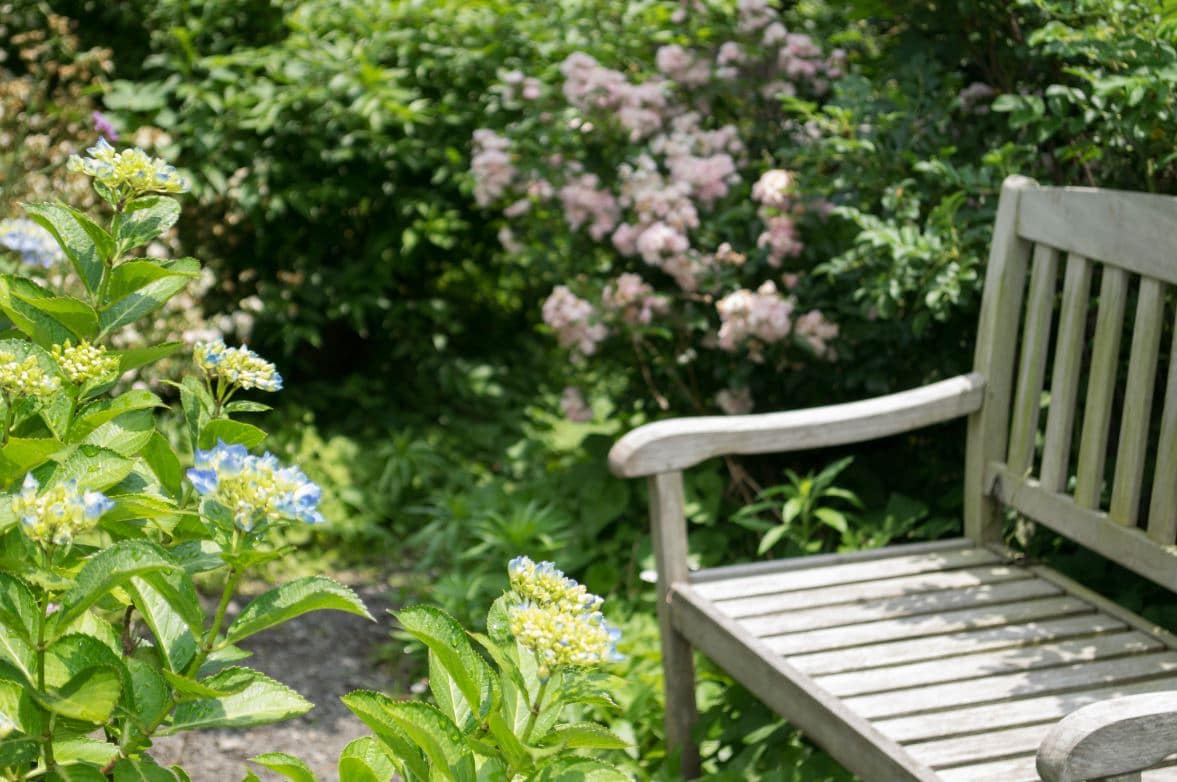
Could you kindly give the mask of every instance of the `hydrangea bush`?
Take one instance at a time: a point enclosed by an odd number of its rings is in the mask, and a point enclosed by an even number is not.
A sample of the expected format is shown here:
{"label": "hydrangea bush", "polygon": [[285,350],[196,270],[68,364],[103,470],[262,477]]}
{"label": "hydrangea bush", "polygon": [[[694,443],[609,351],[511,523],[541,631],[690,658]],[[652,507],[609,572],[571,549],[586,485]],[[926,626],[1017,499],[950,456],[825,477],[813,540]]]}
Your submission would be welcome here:
{"label": "hydrangea bush", "polygon": [[804,229],[830,213],[830,204],[807,194],[805,185],[771,151],[775,136],[792,132],[782,99],[819,99],[842,74],[844,54],[836,50],[826,55],[808,34],[787,30],[777,10],[762,0],[740,0],[736,14],[683,3],[649,39],[667,41],[653,51],[652,62],[618,71],[582,51],[565,57],[554,80],[510,70],[502,74],[495,113],[516,117],[500,131],[484,128],[473,134],[473,195],[481,206],[502,210],[500,240],[508,253],[567,275],[543,304],[543,320],[575,363],[615,347],[626,364],[639,363],[648,394],[663,408],[702,410],[716,406],[730,413],[747,412],[753,403],[747,385],[749,361],[781,369],[805,360],[834,360],[838,326],[819,309],[804,307],[798,297]]}
{"label": "hydrangea bush", "polygon": [[[283,385],[274,366],[248,349],[213,341],[195,347],[198,371],[177,382],[187,443],[178,450],[156,427],[156,411],[166,403],[144,388],[119,391],[141,369],[185,349],[179,341],[128,349],[116,348],[119,334],[152,316],[202,274],[196,259],[160,260],[140,253],[176,223],[187,182],[173,167],[138,148],[118,150],[101,138],[85,155],[70,158],[69,170],[89,178],[96,196],[113,214],[105,223],[63,202],[25,204],[28,217],[6,220],[0,228],[0,243],[26,263],[69,263],[60,286],[22,274],[0,273],[0,309],[6,321],[0,340],[0,680],[0,778],[13,779],[187,781],[182,768],[160,768],[149,756],[153,737],[190,730],[265,724],[303,714],[312,705],[282,684],[240,663],[249,654],[237,645],[245,638],[310,610],[331,608],[369,616],[361,601],[347,588],[323,576],[297,579],[259,595],[229,622],[226,609],[248,571],[283,554],[269,533],[288,525],[320,522],[319,489],[297,467],[280,464],[270,453],[256,454],[266,432],[234,417],[269,409],[264,403],[232,398],[242,391],[278,391]],[[210,616],[199,599],[192,579],[204,573],[220,573],[223,590]],[[192,468],[183,467],[188,452],[195,454]]]}
{"label": "hydrangea bush", "polygon": [[[344,697],[344,702],[375,734],[350,743],[339,760],[339,775],[341,780],[389,780],[395,772],[405,782],[455,781],[626,782],[630,777],[593,755],[592,751],[624,749],[628,743],[600,724],[577,717],[588,707],[618,708],[609,692],[618,684],[599,667],[622,659],[615,647],[621,635],[601,615],[603,600],[547,562],[537,563],[519,556],[509,563],[510,590],[490,608],[486,634],[467,632],[457,620],[439,609],[417,605],[394,613],[405,630],[428,648],[429,686],[435,704],[398,700],[375,691],[356,691]],[[303,761],[283,753],[268,753],[251,760],[296,782],[314,782],[315,776]],[[251,772],[244,782],[259,782]]]}

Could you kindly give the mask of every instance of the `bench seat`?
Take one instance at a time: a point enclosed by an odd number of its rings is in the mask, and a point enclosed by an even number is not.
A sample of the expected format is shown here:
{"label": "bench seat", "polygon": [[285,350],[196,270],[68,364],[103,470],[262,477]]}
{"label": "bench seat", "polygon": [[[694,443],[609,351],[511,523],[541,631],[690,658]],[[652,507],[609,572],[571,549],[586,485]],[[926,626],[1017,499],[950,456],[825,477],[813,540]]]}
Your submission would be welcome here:
{"label": "bench seat", "polygon": [[[963,539],[849,554],[782,560],[700,571],[671,587],[668,602],[673,625],[690,643],[716,661],[766,703],[785,713],[850,769],[868,780],[941,780],[945,782],[1038,782],[1034,755],[1049,729],[1067,714],[1084,705],[1123,695],[1177,690],[1177,638],[1050,569],[1014,559],[1000,548],[983,548]],[[1143,780],[1177,780],[1177,767],[1146,771]]]}

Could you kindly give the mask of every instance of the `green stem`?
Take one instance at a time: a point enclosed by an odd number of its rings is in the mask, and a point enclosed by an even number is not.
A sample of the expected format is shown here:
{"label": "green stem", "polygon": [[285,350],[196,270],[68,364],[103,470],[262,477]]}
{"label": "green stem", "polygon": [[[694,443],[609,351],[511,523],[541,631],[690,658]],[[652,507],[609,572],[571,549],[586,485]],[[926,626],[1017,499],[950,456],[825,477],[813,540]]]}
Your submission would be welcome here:
{"label": "green stem", "polygon": [[217,637],[223,624],[228,605],[244,573],[234,566],[229,569],[228,578],[216,611],[213,622],[201,645],[200,649],[188,669],[187,674],[190,678],[195,678],[201,667],[215,647]]}
{"label": "green stem", "polygon": [[0,447],[7,445],[15,417],[15,399],[10,398],[8,394],[3,394],[2,397],[6,407],[6,411],[4,425],[2,435],[0,435]]}
{"label": "green stem", "polygon": [[[38,691],[44,692],[46,688],[46,654],[47,650],[46,633],[49,617],[50,594],[46,592],[40,602],[38,619],[36,652],[35,661]],[[53,753],[53,742],[55,727],[55,714],[49,712],[46,732],[43,738],[43,752],[47,769],[52,770],[56,765]],[[51,570],[54,557],[54,548],[51,544],[44,550],[45,570]]]}
{"label": "green stem", "polygon": [[541,681],[535,700],[531,707],[529,716],[521,740],[525,746],[530,739],[539,715],[541,711],[544,698],[550,678]]}

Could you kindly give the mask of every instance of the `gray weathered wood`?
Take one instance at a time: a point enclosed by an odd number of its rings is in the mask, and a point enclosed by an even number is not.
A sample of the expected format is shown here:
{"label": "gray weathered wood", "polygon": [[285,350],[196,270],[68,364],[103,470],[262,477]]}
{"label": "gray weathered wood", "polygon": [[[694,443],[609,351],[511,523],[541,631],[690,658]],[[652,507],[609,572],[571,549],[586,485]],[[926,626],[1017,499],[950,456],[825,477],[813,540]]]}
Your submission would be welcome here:
{"label": "gray weathered wood", "polygon": [[1009,648],[990,653],[948,657],[916,663],[817,677],[816,681],[830,692],[841,697],[870,694],[892,690],[973,679],[983,679],[988,676],[1160,650],[1165,647],[1159,640],[1139,632],[1131,632],[1089,637],[1039,645]]}
{"label": "gray weathered wood", "polygon": [[837,650],[789,656],[790,663],[810,676],[863,673],[870,674],[882,667],[929,662],[938,663],[952,657],[1004,650],[1015,650],[1034,645],[1080,638],[1093,643],[1100,635],[1125,631],[1125,622],[1100,614],[1084,614],[1050,620],[1046,620],[904,640],[886,642]]}
{"label": "gray weathered wood", "polygon": [[986,379],[984,403],[978,411],[969,416],[966,453],[964,499],[965,535],[981,544],[999,540],[1001,536],[1001,515],[993,502],[982,491],[985,469],[989,461],[1004,458],[1008,434],[1010,400],[1017,331],[1030,243],[1019,236],[1016,231],[1020,199],[1023,193],[1036,188],[1033,181],[1023,177],[1008,177],[1003,184],[990,251],[974,355],[974,371]]}
{"label": "gray weathered wood", "polygon": [[963,568],[1001,564],[1003,558],[988,549],[969,548],[846,562],[825,567],[790,570],[744,576],[735,576],[724,580],[693,583],[696,592],[707,599],[715,600],[809,589]]}
{"label": "gray weathered wood", "polygon": [[1141,500],[1157,364],[1163,322],[1164,286],[1157,280],[1145,277],[1141,281],[1129,362],[1129,369],[1124,397],[1109,516],[1116,523],[1135,527]]}
{"label": "gray weathered wood", "polygon": [[1040,483],[1054,491],[1062,491],[1066,486],[1071,456],[1071,445],[1077,407],[1076,403],[1085,342],[1086,318],[1089,301],[1092,265],[1081,256],[1070,255],[1067,262],[1062,302],[1060,308],[1059,329],[1051,380],[1049,405],[1040,473]]}
{"label": "gray weathered wood", "polygon": [[1140,695],[1093,704],[1071,713],[1051,729],[1042,742],[1037,755],[1037,768],[1046,782],[1078,782],[1136,772],[1152,767],[1177,751],[1177,696],[1167,693]]}
{"label": "gray weathered wood", "polygon": [[1177,551],[1158,545],[1141,531],[1112,523],[1104,513],[1080,507],[1068,497],[1045,490],[1035,481],[1015,475],[1002,465],[992,464],[989,473],[990,492],[1004,503],[1026,516],[1128,568],[1172,590],[1177,590]]}
{"label": "gray weathered wood", "polygon": [[1148,534],[1151,539],[1162,545],[1173,545],[1177,536],[1177,325],[1174,327],[1174,338],[1171,343],[1167,382],[1159,436],[1152,494],[1149,507]]}
{"label": "gray weathered wood", "polygon": [[1039,245],[1035,248],[1029,292],[1029,298],[1022,340],[1007,459],[1007,463],[1014,472],[1026,474],[1032,465],[1038,429],[1038,421],[1053,314],[1058,260],[1058,251],[1045,245]]}
{"label": "gray weathered wood", "polygon": [[1048,723],[1029,726],[1022,726],[904,745],[906,749],[914,756],[934,768],[941,769],[947,767],[976,764],[998,760],[1024,757],[1036,750],[1052,725]]}
{"label": "gray weathered wood", "polygon": [[789,720],[852,772],[872,782],[940,782],[931,770],[915,761],[898,745],[883,735],[864,719],[845,708],[838,699],[827,693],[719,611],[708,601],[695,594],[689,585],[675,588],[674,613],[676,627],[696,646],[771,707],[789,715]]}
{"label": "gray weathered wood", "polygon": [[1173,237],[1177,236],[1177,198],[1150,194],[1083,188],[1045,188],[1027,192],[1021,201],[1017,232],[1025,238],[1112,264],[1133,272],[1154,277],[1169,283],[1177,283],[1177,267],[1174,263],[1172,248]]}
{"label": "gray weathered wood", "polygon": [[748,454],[795,451],[872,440],[962,417],[976,410],[981,404],[985,382],[980,375],[970,374],[915,389],[868,400],[787,412],[740,416],[715,416],[674,419],[648,424],[630,432],[615,443],[609,454],[610,470],[619,477],[638,477],[688,468],[712,457],[728,454]]}
{"label": "gray weathered wood", "polygon": [[1101,285],[1099,307],[1082,426],[1074,498],[1078,507],[1091,509],[1098,506],[1103,485],[1109,428],[1115,389],[1117,384],[1118,362],[1128,280],[1127,273],[1118,268],[1104,267]]}
{"label": "gray weathered wood", "polygon": [[686,581],[688,572],[687,559],[688,553],[682,475],[679,471],[649,477],[648,484],[651,524],[658,578],[657,585],[657,603],[665,689],[667,743],[670,750],[680,750],[682,774],[689,779],[698,776],[700,770],[697,746],[691,738],[697,715],[693,653],[689,643],[674,627],[671,604],[673,587]]}

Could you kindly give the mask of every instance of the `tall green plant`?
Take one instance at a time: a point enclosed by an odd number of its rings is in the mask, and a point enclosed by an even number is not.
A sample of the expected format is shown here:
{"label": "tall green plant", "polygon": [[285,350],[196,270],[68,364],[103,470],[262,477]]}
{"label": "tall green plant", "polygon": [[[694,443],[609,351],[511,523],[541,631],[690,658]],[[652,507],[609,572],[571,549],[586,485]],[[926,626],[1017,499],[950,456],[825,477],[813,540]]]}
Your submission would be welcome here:
{"label": "tall green plant", "polygon": [[[226,610],[245,573],[285,552],[267,542],[271,531],[289,524],[319,521],[319,489],[296,467],[282,467],[272,455],[251,455],[266,433],[232,416],[269,408],[256,402],[230,399],[240,390],[278,391],[282,381],[274,366],[251,351],[217,342],[197,345],[195,359],[202,372],[178,384],[194,467],[184,472],[181,456],[156,426],[155,413],[165,402],[146,389],[111,394],[120,377],[180,350],[179,342],[121,351],[106,347],[117,333],[156,311],[198,275],[200,263],[190,258],[166,261],[139,257],[135,252],[172,227],[181,211],[172,195],[187,191],[187,182],[170,166],[136,148],[119,152],[102,140],[83,157],[71,158],[70,170],[87,175],[112,216],[102,223],[62,202],[25,205],[31,220],[11,221],[7,245],[41,261],[55,242],[84,293],[76,298],[20,274],[0,274],[0,309],[9,322],[0,339],[0,660],[0,778],[9,779],[187,781],[184,770],[157,766],[148,753],[154,736],[204,728],[245,727],[297,716],[312,707],[301,695],[238,662],[249,654],[236,645],[251,635],[313,609],[332,608],[369,615],[352,591],[326,578],[310,577],[287,583],[257,597],[230,622]],[[210,617],[198,599],[193,575],[221,571],[225,587]]]}

